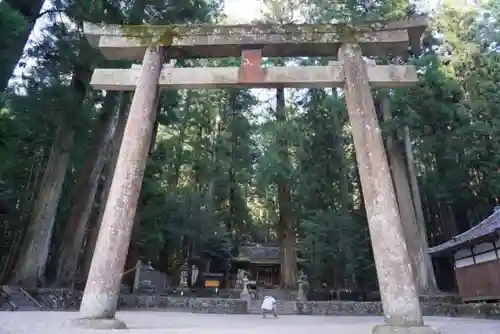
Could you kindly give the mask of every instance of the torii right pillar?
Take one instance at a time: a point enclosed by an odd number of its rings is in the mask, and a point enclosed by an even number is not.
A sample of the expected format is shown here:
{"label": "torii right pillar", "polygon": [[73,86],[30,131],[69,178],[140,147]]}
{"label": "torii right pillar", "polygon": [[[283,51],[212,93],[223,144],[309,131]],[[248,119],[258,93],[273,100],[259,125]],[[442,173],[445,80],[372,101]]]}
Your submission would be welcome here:
{"label": "torii right pillar", "polygon": [[412,270],[410,259],[403,232],[403,228],[391,177],[390,170],[376,113],[365,64],[359,44],[343,44],[339,51],[339,60],[343,62],[345,79],[345,97],[350,121],[369,227],[386,324],[377,326],[373,329],[373,333],[378,334],[435,334],[440,332],[434,328],[424,325],[423,318]]}

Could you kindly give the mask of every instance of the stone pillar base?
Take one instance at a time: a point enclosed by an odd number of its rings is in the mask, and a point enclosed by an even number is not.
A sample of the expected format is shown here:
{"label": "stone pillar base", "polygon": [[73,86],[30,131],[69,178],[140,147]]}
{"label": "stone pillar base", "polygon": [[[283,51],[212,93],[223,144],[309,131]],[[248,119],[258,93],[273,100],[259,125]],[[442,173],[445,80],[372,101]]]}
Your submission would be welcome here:
{"label": "stone pillar base", "polygon": [[377,334],[440,334],[439,330],[433,327],[427,326],[426,325],[420,326],[400,326],[382,325],[378,325],[373,328],[372,334]]}
{"label": "stone pillar base", "polygon": [[113,318],[77,318],[79,319],[74,319],[70,321],[71,325],[81,328],[88,329],[127,329],[126,325],[123,321]]}

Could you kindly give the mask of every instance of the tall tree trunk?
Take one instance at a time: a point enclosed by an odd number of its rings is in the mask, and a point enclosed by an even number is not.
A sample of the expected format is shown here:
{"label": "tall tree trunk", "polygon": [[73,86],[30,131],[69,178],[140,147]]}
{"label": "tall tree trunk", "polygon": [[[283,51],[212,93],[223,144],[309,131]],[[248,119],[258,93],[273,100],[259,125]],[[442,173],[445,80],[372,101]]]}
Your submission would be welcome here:
{"label": "tall tree trunk", "polygon": [[237,135],[234,128],[233,123],[235,121],[236,109],[238,108],[237,104],[238,92],[235,88],[228,91],[229,95],[229,107],[231,113],[226,121],[225,129],[226,133],[230,129],[230,150],[229,154],[231,155],[228,171],[228,212],[229,218],[228,231],[233,235],[233,241],[236,241],[240,235],[235,233],[238,226],[236,219],[236,210],[235,206],[237,186],[236,181],[235,163],[237,144]]}
{"label": "tall tree trunk", "polygon": [[16,29],[15,35],[7,39],[0,39],[0,49],[2,50],[0,60],[0,92],[4,92],[16,66],[22,56],[24,48],[28,40],[30,34],[35,24],[44,2],[44,0],[4,0],[2,3],[0,0],[0,11],[4,12],[6,16],[8,11],[18,12],[25,21],[18,24],[22,25]]}
{"label": "tall tree trunk", "polygon": [[[348,166],[344,153],[344,140],[342,134],[342,123],[340,118],[339,111],[333,109],[331,113],[333,122],[334,134],[334,142],[335,146],[336,154],[339,160],[340,200],[341,207],[341,211],[344,216],[350,216],[350,202],[349,189]],[[338,98],[337,88],[332,88],[332,94],[335,100]]]}
{"label": "tall tree trunk", "polygon": [[73,204],[68,221],[65,228],[64,238],[58,253],[58,257],[56,273],[56,284],[60,286],[72,287],[74,283],[80,251],[85,237],[87,224],[91,211],[105,159],[105,154],[111,137],[116,114],[116,108],[118,92],[107,92],[104,99],[103,108],[97,124],[92,134],[92,143],[86,158],[82,172],[75,186],[73,196]]}
{"label": "tall tree trunk", "polygon": [[[339,166],[339,176],[340,200],[341,210],[343,217],[347,218],[351,217],[350,210],[349,182],[348,167],[344,152],[344,141],[342,133],[342,125],[338,110],[332,110],[331,114],[333,122],[334,136],[334,144]],[[344,273],[346,282],[349,287],[356,285],[356,281],[354,267],[354,257],[352,248],[352,244],[347,238],[348,229],[343,227],[341,222],[340,227],[340,241],[342,244],[341,248],[345,258],[346,264]],[[332,92],[334,98],[337,98],[337,89],[333,87]]]}
{"label": "tall tree trunk", "polygon": [[[418,184],[418,182],[412,148],[410,131],[408,126],[405,126],[404,131],[404,138],[406,157],[407,164],[410,184],[415,212],[416,221],[420,237],[420,242],[424,250],[428,249],[428,244],[427,233],[423,209]],[[424,253],[423,256],[424,263],[423,264],[426,268],[427,277],[423,287],[427,293],[434,293],[439,290],[437,285],[432,259],[428,254]]]}
{"label": "tall tree trunk", "polygon": [[[71,150],[73,146],[75,134],[75,128],[70,122],[70,114],[66,115],[66,121],[57,128],[46,168],[34,206],[31,223],[28,228],[14,272],[13,283],[29,286],[35,286],[39,283],[45,283],[45,273],[56,213],[62,190],[63,185],[70,159]],[[75,105],[80,107],[85,98],[91,72],[89,68],[78,66],[75,67],[70,88],[76,95]]]}
{"label": "tall tree trunk", "polygon": [[2,272],[0,276],[0,284],[6,284],[10,281],[14,274],[14,269],[17,260],[21,252],[20,247],[26,234],[29,224],[30,212],[33,207],[33,202],[36,197],[40,181],[43,176],[43,167],[46,163],[45,152],[47,148],[43,147],[38,152],[33,152],[32,167],[30,171],[30,175],[23,190],[23,198],[19,201],[18,220],[21,224],[13,236],[11,244],[2,269]]}
{"label": "tall tree trunk", "polygon": [[[199,161],[195,161],[194,166],[193,164],[194,177],[194,181],[196,192],[200,193],[203,187],[202,184],[201,166]],[[200,142],[204,140],[204,130],[202,125],[199,125],[197,130],[196,139],[197,142]]]}
{"label": "tall tree trunk", "polygon": [[218,155],[217,140],[221,131],[221,121],[219,113],[213,121],[212,130],[210,137],[211,163],[210,162],[211,170],[211,176],[210,180],[208,193],[209,199],[209,211],[213,218],[214,217],[215,211],[215,204],[216,188],[218,177],[218,173],[219,169],[217,165],[218,163]]}
{"label": "tall tree trunk", "polygon": [[[282,288],[294,288],[296,283],[297,271],[295,219],[291,203],[291,196],[288,182],[288,178],[282,174],[290,172],[290,164],[288,148],[288,143],[282,134],[278,140],[279,154],[283,172],[281,174],[278,179],[278,197],[279,209],[278,228],[281,256],[281,280],[280,284]],[[276,104],[276,121],[283,127],[287,119],[286,115],[284,89],[279,87],[276,91],[277,106]]]}
{"label": "tall tree trunk", "polygon": [[45,271],[57,208],[59,202],[66,173],[70,157],[70,151],[73,144],[75,132],[71,126],[65,125],[60,125],[57,130],[53,142],[48,163],[47,164],[34,205],[31,221],[28,228],[21,247],[21,254],[17,261],[14,271],[13,283],[33,287],[44,283]]}
{"label": "tall tree trunk", "polygon": [[[130,242],[127,255],[125,266],[125,270],[132,268],[135,266],[139,257],[139,249],[138,245],[139,231],[141,219],[141,214],[143,210],[149,199],[144,197],[144,192],[141,192],[139,199],[135,217],[132,229]],[[159,125],[158,120],[158,116],[161,112],[162,108],[161,97],[160,93],[157,94],[159,101],[156,103],[157,107],[155,121],[150,142],[148,153],[148,162],[145,164],[147,169],[147,164],[154,153],[156,148],[156,142]]]}
{"label": "tall tree trunk", "polygon": [[194,92],[188,89],[186,98],[185,105],[183,109],[183,114],[180,126],[178,142],[176,143],[175,152],[175,156],[173,168],[173,173],[171,173],[170,178],[168,183],[169,187],[169,191],[176,192],[180,176],[180,171],[182,163],[184,143],[185,143],[187,126],[190,118],[190,108],[192,97]]}
{"label": "tall tree trunk", "polygon": [[[429,288],[429,280],[430,276],[425,261],[426,256],[421,234],[417,222],[413,199],[403,153],[400,146],[394,139],[393,133],[386,137],[386,147],[398,204],[399,211],[401,216],[406,242],[410,258],[413,268],[414,277],[419,294],[427,293]],[[386,122],[392,120],[392,112],[388,95],[385,92],[381,102],[382,114]]]}
{"label": "tall tree trunk", "polygon": [[440,242],[451,239],[459,234],[458,226],[454,215],[451,208],[448,204],[443,202],[439,200],[436,200],[432,202],[435,211],[433,213],[438,216],[437,223],[439,224],[442,235],[442,239]]}
{"label": "tall tree trunk", "polygon": [[117,122],[114,129],[109,151],[108,158],[105,164],[104,169],[102,174],[105,176],[103,188],[98,200],[99,204],[97,208],[97,214],[93,226],[90,227],[85,244],[84,258],[82,267],[83,275],[86,279],[88,275],[94,252],[106,203],[114,173],[121,144],[122,142],[129,111],[131,100],[131,93],[122,93],[118,115]]}

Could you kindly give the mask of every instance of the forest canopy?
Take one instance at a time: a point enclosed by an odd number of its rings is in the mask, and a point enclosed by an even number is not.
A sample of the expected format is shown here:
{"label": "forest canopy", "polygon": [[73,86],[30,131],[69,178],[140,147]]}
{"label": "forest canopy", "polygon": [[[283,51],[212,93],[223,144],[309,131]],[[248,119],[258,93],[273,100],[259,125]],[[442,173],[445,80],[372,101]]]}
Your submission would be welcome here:
{"label": "forest canopy", "polygon": [[[175,278],[188,257],[212,262],[211,270],[222,272],[242,242],[277,243],[292,251],[282,283],[286,286],[295,285],[298,257],[312,284],[369,289],[377,286],[369,234],[353,144],[343,93],[340,89],[284,89],[267,90],[241,89],[162,90],[126,268],[131,267],[138,256]],[[131,62],[106,60],[89,45],[82,32],[83,22],[118,24],[228,23],[232,19],[223,14],[223,0],[130,0],[48,1],[36,0],[16,1],[0,1],[0,103],[0,281],[26,284],[71,286],[86,280],[132,94],[91,89],[90,78],[94,68],[131,67]],[[430,25],[420,53],[398,61],[417,66],[420,81],[411,89],[373,89],[395,186],[410,195],[398,200],[403,220],[418,227],[426,238],[418,239],[415,250],[438,244],[474,226],[490,214],[500,195],[500,152],[500,59],[498,51],[500,0],[490,0],[475,6],[460,6],[451,1],[430,12]],[[419,4],[400,0],[330,2],[322,0],[263,0],[261,22],[290,23],[298,22],[325,23],[346,20],[397,19],[419,12]],[[330,59],[301,58],[287,59],[265,59],[266,66],[326,65]],[[439,289],[453,289],[450,263],[433,262]],[[178,60],[175,66],[233,66],[237,59]],[[432,277],[421,286],[433,288]],[[376,59],[383,64],[394,59]],[[38,36],[31,33],[36,23]]]}

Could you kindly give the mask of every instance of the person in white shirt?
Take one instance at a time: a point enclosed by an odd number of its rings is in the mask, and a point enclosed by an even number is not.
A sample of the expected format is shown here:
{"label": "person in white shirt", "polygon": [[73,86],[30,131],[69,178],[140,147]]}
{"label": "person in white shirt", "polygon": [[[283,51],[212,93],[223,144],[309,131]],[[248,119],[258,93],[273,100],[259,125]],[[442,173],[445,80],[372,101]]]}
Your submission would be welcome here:
{"label": "person in white shirt", "polygon": [[277,303],[276,299],[272,296],[265,296],[261,307],[262,318],[266,318],[266,313],[272,313],[276,319],[277,318],[278,318],[276,311],[276,303]]}

